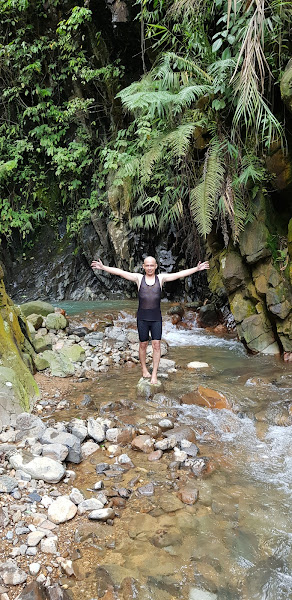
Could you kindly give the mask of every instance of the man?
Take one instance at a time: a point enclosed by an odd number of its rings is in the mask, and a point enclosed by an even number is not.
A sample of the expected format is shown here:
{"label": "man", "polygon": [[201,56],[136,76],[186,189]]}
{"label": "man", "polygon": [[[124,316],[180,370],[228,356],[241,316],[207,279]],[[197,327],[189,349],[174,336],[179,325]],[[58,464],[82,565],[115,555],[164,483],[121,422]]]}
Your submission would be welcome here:
{"label": "man", "polygon": [[[199,262],[197,266],[193,268],[184,270],[174,273],[163,273],[156,275],[157,264],[155,258],[148,256],[143,262],[144,275],[137,273],[128,272],[121,269],[104,265],[100,259],[92,262],[91,268],[103,270],[111,274],[122,277],[137,284],[139,303],[137,317],[137,322],[139,337],[139,357],[142,369],[142,376],[150,379],[150,384],[157,384],[157,374],[161,353],[162,319],[160,306],[161,290],[164,283],[187,277],[195,273],[209,268],[209,262]],[[153,352],[153,366],[152,375],[150,374],[146,365],[146,353],[150,331],[151,335]]]}

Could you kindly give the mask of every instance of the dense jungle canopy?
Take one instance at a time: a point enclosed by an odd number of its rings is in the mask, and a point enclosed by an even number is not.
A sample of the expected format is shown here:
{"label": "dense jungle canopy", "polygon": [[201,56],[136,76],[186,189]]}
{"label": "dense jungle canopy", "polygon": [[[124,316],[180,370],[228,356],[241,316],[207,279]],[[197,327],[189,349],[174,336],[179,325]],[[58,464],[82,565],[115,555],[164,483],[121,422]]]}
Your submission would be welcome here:
{"label": "dense jungle canopy", "polygon": [[115,218],[117,205],[132,229],[159,229],[183,223],[190,234],[208,235],[214,223],[221,228],[226,246],[231,238],[236,243],[240,232],[253,217],[253,202],[259,191],[273,189],[273,176],[267,167],[269,154],[280,148],[283,155],[287,154],[290,142],[289,117],[280,96],[280,81],[291,54],[291,3],[283,0],[167,0],[159,0],[136,2],[89,0],[77,3],[70,0],[0,0],[1,117],[0,130],[0,235],[9,242],[17,232],[24,241],[30,238],[30,233],[46,220],[53,224],[66,214],[68,231],[74,236],[94,211],[110,219]]}

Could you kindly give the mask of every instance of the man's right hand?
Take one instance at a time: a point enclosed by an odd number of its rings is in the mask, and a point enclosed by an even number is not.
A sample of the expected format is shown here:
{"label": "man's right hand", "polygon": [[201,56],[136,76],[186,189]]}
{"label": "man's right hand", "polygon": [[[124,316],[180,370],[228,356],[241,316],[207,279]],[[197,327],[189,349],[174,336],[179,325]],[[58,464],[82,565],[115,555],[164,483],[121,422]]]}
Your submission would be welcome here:
{"label": "man's right hand", "polygon": [[91,266],[92,269],[98,269],[103,270],[104,266],[101,260],[99,259],[95,261],[92,261]]}

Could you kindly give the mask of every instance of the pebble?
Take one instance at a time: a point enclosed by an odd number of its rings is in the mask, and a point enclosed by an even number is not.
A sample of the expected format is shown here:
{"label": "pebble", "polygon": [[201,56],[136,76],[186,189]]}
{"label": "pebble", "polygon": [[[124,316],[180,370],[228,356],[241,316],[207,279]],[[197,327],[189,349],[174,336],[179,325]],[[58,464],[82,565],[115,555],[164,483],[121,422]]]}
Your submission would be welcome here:
{"label": "pebble", "polygon": [[73,488],[69,496],[69,498],[75,505],[79,505],[84,499],[84,497],[82,493],[76,488]]}
{"label": "pebble", "polygon": [[148,461],[153,462],[154,462],[161,459],[160,458],[164,455],[163,454],[162,450],[156,450],[152,452],[148,455]]}
{"label": "pebble", "polygon": [[152,483],[149,483],[145,485],[138,488],[137,491],[141,496],[150,496],[154,495],[154,487]]}
{"label": "pebble", "polygon": [[31,563],[29,566],[29,570],[31,575],[37,575],[39,573],[41,566],[41,564],[36,562],[35,563]]}
{"label": "pebble", "polygon": [[107,463],[100,463],[96,465],[95,469],[97,474],[101,474],[110,469],[110,465]]}
{"label": "pebble", "polygon": [[92,499],[83,500],[78,506],[78,514],[81,515],[85,513],[85,512],[97,510],[103,508],[103,502],[95,498],[90,498]]}
{"label": "pebble", "polygon": [[34,531],[30,533],[27,538],[27,545],[30,547],[37,546],[41,540],[46,536],[45,532],[39,531]]}
{"label": "pebble", "polygon": [[41,542],[41,550],[43,553],[50,554],[56,554],[57,552],[57,536],[53,536],[51,537],[42,539]]}

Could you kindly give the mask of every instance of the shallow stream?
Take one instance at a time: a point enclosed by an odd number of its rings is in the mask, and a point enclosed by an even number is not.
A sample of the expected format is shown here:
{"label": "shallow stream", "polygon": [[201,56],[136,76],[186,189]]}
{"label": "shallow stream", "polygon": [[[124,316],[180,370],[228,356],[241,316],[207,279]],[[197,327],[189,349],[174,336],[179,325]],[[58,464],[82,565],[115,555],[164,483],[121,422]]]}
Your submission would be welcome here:
{"label": "shallow stream", "polygon": [[[83,595],[84,600],[101,597],[100,568],[105,567],[115,585],[123,584],[119,599],[136,598],[140,600],[170,600],[176,598],[184,600],[292,600],[292,527],[291,494],[292,472],[292,368],[275,358],[266,356],[250,356],[232,336],[220,337],[197,328],[194,320],[192,329],[180,330],[165,318],[163,336],[170,346],[167,357],[176,360],[177,372],[170,375],[164,382],[164,395],[172,400],[162,406],[150,400],[146,402],[136,399],[136,385],[140,375],[139,365],[130,368],[113,368],[107,373],[98,374],[98,380],[88,384],[86,391],[98,407],[110,401],[120,409],[115,414],[117,423],[146,425],[157,422],[160,412],[194,429],[201,456],[211,457],[214,468],[207,476],[197,479],[182,470],[172,471],[168,468],[171,459],[165,454],[159,462],[149,463],[146,455],[126,449],[135,466],[118,484],[124,487],[137,475],[140,486],[152,482],[156,493],[149,498],[134,494],[112,526],[98,525],[97,540],[81,544],[82,558],[78,561],[82,574],[79,581],[69,583],[75,600]],[[134,326],[133,303],[107,303],[95,305],[62,306],[81,322],[93,322],[96,315],[112,313],[118,326]],[[196,389],[198,384],[223,393],[233,409],[212,410],[195,405],[181,404],[181,396]],[[85,492],[97,479],[91,459],[76,468],[77,476],[74,484]],[[177,491],[181,484],[189,482],[199,490],[199,500],[192,506],[177,504]],[[58,416],[63,419],[78,416],[85,418],[93,413],[80,408],[80,392],[76,385],[71,394],[71,408]],[[186,368],[189,361],[203,361],[209,364],[207,369],[193,371]]]}

